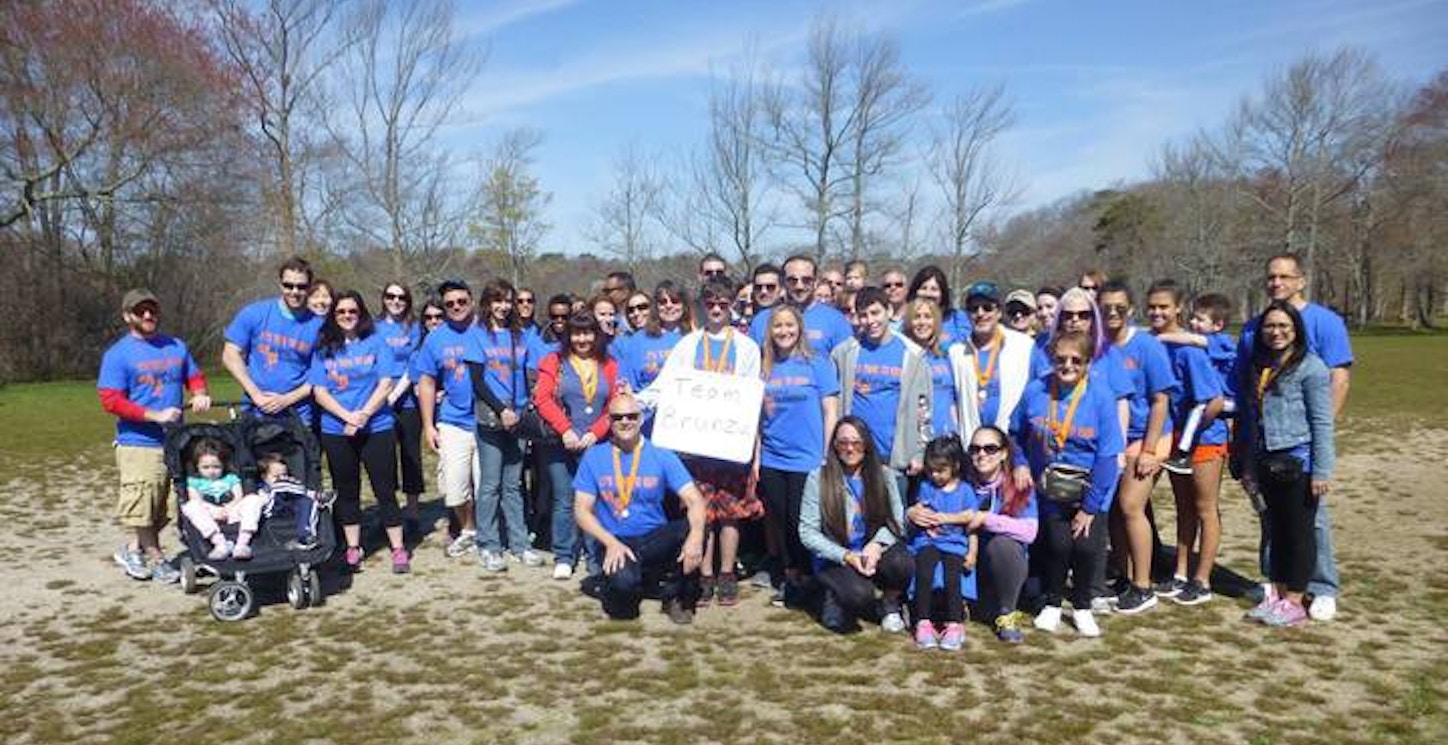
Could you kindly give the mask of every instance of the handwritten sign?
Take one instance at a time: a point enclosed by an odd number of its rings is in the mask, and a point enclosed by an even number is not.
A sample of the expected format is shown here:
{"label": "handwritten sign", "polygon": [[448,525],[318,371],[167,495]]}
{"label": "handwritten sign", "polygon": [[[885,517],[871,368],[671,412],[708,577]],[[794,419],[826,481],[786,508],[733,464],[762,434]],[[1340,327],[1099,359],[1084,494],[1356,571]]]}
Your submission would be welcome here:
{"label": "handwritten sign", "polygon": [[654,418],[652,442],[658,446],[679,452],[721,459],[738,463],[747,463],[752,461],[764,388],[762,380],[697,370],[691,370],[670,380],[662,391]]}

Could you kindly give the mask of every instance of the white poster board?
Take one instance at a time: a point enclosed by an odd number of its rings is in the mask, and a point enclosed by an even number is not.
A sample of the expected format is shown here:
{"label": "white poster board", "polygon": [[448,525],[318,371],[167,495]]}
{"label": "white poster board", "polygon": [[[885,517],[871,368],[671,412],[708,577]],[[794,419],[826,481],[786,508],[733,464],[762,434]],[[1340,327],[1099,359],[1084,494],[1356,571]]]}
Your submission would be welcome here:
{"label": "white poster board", "polygon": [[762,380],[698,370],[689,370],[668,380],[662,391],[653,421],[652,442],[657,446],[679,452],[721,459],[738,463],[749,463],[753,457],[764,388]]}

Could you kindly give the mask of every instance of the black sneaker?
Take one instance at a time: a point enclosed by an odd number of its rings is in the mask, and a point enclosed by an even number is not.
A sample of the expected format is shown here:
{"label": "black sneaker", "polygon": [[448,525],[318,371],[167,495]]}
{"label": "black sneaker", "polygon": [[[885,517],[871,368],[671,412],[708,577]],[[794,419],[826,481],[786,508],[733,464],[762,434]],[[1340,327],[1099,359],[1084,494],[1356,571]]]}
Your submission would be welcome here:
{"label": "black sneaker", "polygon": [[827,591],[824,598],[820,616],[820,621],[827,629],[838,634],[846,634],[859,628],[857,623],[845,610],[839,603],[833,592]]}
{"label": "black sneaker", "polygon": [[1157,605],[1158,601],[1156,595],[1149,589],[1136,587],[1128,583],[1128,588],[1117,597],[1116,612],[1129,615],[1143,612]]}
{"label": "black sneaker", "polygon": [[1182,590],[1171,598],[1175,603],[1186,606],[1205,604],[1213,599],[1211,590],[1195,580],[1186,583]]}
{"label": "black sneaker", "polygon": [[1132,586],[1130,581],[1125,576],[1118,576],[1110,581],[1107,586],[1110,594],[1114,598],[1118,598],[1129,590]]}
{"label": "black sneaker", "polygon": [[1153,588],[1154,593],[1157,597],[1164,598],[1174,598],[1180,594],[1187,586],[1187,582],[1184,578],[1178,577],[1173,578],[1156,583]]}
{"label": "black sneaker", "polygon": [[679,625],[685,625],[692,624],[694,619],[694,611],[686,606],[682,600],[678,598],[673,598],[665,603],[665,612],[672,623]]}
{"label": "black sneaker", "polygon": [[580,591],[586,596],[596,599],[600,599],[603,595],[603,591],[606,580],[602,574],[586,576],[580,582]]}
{"label": "black sneaker", "polygon": [[1193,468],[1191,462],[1190,455],[1183,453],[1175,453],[1169,458],[1161,463],[1162,468],[1169,472],[1181,475],[1189,475],[1193,473]]}

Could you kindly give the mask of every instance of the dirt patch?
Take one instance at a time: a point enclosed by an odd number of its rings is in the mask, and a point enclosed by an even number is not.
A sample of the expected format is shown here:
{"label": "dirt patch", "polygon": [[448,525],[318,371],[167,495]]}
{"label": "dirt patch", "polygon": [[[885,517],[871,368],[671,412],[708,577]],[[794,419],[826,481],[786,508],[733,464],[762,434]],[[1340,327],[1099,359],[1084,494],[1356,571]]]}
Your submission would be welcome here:
{"label": "dirt patch", "polygon": [[[475,563],[444,558],[439,532],[418,548],[412,576],[393,577],[378,554],[348,588],[334,586],[325,608],[294,612],[271,586],[258,616],[238,625],[212,622],[202,597],[124,578],[108,558],[120,535],[107,518],[113,471],[101,453],[1,476],[0,514],[12,535],[11,559],[0,567],[0,740],[7,743],[196,741],[201,742],[566,742],[954,743],[966,739],[1047,743],[1198,742],[1291,743],[1443,742],[1447,740],[1448,618],[1448,496],[1440,471],[1448,456],[1448,430],[1381,431],[1368,428],[1345,433],[1338,488],[1331,495],[1344,591],[1339,621],[1281,633],[1241,621],[1246,602],[1224,598],[1202,608],[1163,607],[1137,618],[1106,618],[1101,641],[1033,633],[1021,648],[1005,648],[974,624],[964,654],[918,653],[904,637],[869,632],[836,639],[799,614],[769,607],[762,591],[748,589],[739,608],[703,610],[692,628],[672,627],[652,603],[638,623],[609,623],[573,583],[553,583],[542,569],[515,567],[504,576],[484,575]],[[1256,521],[1238,487],[1224,488],[1225,566],[1255,577]],[[1164,509],[1163,535],[1170,535],[1170,509]],[[1171,504],[1163,487],[1156,505]]]}

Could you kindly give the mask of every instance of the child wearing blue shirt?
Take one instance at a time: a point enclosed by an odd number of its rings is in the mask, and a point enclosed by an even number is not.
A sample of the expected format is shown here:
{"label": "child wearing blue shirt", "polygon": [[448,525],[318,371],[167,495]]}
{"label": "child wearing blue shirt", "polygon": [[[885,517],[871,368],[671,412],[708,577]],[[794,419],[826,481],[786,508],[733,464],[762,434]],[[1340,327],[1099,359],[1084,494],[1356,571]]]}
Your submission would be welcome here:
{"label": "child wearing blue shirt", "polygon": [[[1231,418],[1235,412],[1235,383],[1233,373],[1237,355],[1237,341],[1224,331],[1231,312],[1231,301],[1224,295],[1213,292],[1196,297],[1192,305],[1192,316],[1189,321],[1191,332],[1178,331],[1163,334],[1159,337],[1162,342],[1203,348],[1215,372],[1224,397],[1220,418]],[[1205,406],[1198,406],[1192,410],[1183,423],[1178,444],[1171,458],[1162,464],[1168,471],[1181,474],[1192,473],[1190,455],[1198,440],[1198,432]]]}
{"label": "child wearing blue shirt", "polygon": [[[964,642],[964,602],[961,587],[961,573],[973,570],[978,555],[979,539],[975,531],[968,531],[966,526],[978,501],[974,488],[960,479],[966,457],[958,436],[942,436],[934,439],[927,445],[924,458],[929,479],[921,485],[917,501],[935,512],[940,524],[926,529],[910,523],[909,549],[915,560],[915,642],[920,649],[940,648],[950,651],[959,650]],[[941,576],[946,605],[944,629],[938,636],[931,615],[937,576]]]}

